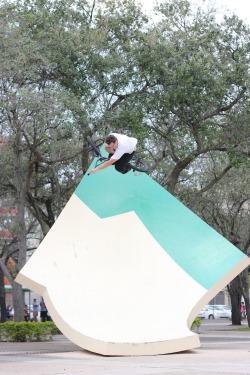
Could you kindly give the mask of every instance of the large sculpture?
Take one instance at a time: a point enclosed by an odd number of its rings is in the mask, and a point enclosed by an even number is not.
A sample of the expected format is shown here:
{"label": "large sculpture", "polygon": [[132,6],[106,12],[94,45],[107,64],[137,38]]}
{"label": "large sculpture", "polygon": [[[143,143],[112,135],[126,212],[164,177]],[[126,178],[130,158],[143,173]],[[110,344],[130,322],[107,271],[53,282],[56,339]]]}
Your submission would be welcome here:
{"label": "large sculpture", "polygon": [[129,172],[125,175],[116,172],[113,166],[109,168],[91,176],[85,176],[54,225],[33,255],[17,276],[16,281],[42,295],[54,321],[59,328],[69,339],[87,350],[106,355],[149,355],[175,352],[200,347],[199,336],[190,330],[192,322],[201,308],[250,263],[250,259],[200,219],[146,174]]}

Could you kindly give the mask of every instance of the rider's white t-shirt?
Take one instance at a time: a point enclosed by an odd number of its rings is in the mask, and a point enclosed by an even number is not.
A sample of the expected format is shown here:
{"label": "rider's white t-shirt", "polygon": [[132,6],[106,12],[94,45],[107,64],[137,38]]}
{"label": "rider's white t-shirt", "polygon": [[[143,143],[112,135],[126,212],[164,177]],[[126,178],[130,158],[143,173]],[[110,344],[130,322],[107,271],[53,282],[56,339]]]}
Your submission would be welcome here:
{"label": "rider's white t-shirt", "polygon": [[137,142],[137,139],[132,137],[129,137],[125,135],[114,133],[109,133],[117,138],[118,142],[118,146],[115,150],[114,154],[112,155],[111,159],[119,159],[124,155],[122,154],[128,153],[130,154],[135,151]]}

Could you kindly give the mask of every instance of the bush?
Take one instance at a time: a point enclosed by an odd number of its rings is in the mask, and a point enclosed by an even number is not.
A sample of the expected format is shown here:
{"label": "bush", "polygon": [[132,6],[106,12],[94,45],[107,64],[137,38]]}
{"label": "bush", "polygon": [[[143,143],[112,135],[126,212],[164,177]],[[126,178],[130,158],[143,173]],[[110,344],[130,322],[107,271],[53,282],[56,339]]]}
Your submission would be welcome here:
{"label": "bush", "polygon": [[201,319],[202,318],[196,317],[192,324],[191,329],[194,330],[196,329],[197,334],[198,333],[200,325],[201,325]]}
{"label": "bush", "polygon": [[15,342],[39,341],[52,340],[53,335],[60,333],[60,332],[56,326],[53,322],[11,322],[9,321],[4,323],[0,323],[0,341]]}

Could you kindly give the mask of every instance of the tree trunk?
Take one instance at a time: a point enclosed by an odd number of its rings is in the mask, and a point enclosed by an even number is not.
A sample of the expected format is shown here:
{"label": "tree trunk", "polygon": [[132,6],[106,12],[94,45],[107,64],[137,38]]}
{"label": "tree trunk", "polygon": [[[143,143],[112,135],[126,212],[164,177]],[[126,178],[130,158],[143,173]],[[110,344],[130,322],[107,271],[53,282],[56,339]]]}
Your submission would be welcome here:
{"label": "tree trunk", "polygon": [[236,277],[236,278],[232,280],[232,281],[228,286],[228,290],[230,295],[232,306],[232,325],[241,325],[241,315],[240,308],[242,293],[239,276]]}
{"label": "tree trunk", "polygon": [[245,304],[246,308],[246,312],[247,316],[248,327],[250,327],[250,305],[249,294],[245,294],[247,295],[244,295]]}
{"label": "tree trunk", "polygon": [[6,321],[6,306],[5,297],[4,280],[4,274],[0,266],[0,302],[1,318],[0,322],[2,323]]}
{"label": "tree trunk", "polygon": [[[26,262],[27,247],[25,217],[25,196],[22,194],[20,194],[20,199],[19,199],[17,219],[18,227],[18,247],[19,247],[17,263],[17,274],[22,268]],[[14,318],[16,322],[20,322],[24,320],[24,315],[23,311],[24,307],[24,296],[22,292],[22,286],[14,281],[12,290],[13,300],[13,305],[15,313]]]}
{"label": "tree trunk", "polygon": [[14,320],[17,322],[22,322],[24,319],[24,295],[22,291],[22,286],[14,281],[12,291],[13,298],[14,316]]}
{"label": "tree trunk", "polygon": [[[18,256],[16,260],[17,264],[16,271],[16,275],[22,268],[26,264],[27,247],[27,234],[25,220],[25,208],[26,198],[29,187],[31,177],[33,170],[34,161],[28,164],[25,173],[23,173],[21,140],[22,138],[22,130],[20,125],[15,115],[12,122],[15,124],[14,129],[18,130],[16,132],[14,152],[14,169],[16,185],[17,199],[17,213],[16,217],[17,223],[18,252]],[[14,318],[16,322],[20,322],[24,320],[24,315],[23,311],[24,307],[24,296],[22,292],[22,286],[14,281],[12,291],[14,311]]]}
{"label": "tree trunk", "polygon": [[248,268],[246,268],[241,274],[242,290],[242,294],[244,298],[246,310],[248,325],[249,328],[250,326],[250,307],[249,292],[248,275]]}

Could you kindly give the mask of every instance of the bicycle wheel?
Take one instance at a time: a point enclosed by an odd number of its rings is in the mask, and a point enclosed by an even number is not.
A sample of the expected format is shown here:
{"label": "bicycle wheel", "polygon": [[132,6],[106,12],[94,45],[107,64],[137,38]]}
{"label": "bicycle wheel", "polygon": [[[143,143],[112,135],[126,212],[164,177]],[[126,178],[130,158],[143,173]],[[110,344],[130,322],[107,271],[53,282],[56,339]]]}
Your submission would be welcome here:
{"label": "bicycle wheel", "polygon": [[130,160],[129,164],[131,165],[132,169],[136,171],[143,172],[147,173],[149,168],[147,164],[140,158],[138,158],[135,156]]}
{"label": "bicycle wheel", "polygon": [[87,140],[91,148],[89,149],[91,150],[95,157],[101,157],[101,153],[99,148],[103,143],[103,141],[101,140],[94,141],[90,136],[87,136]]}

